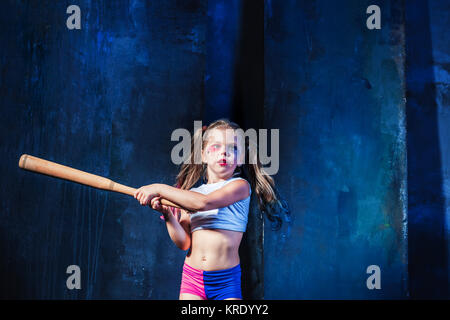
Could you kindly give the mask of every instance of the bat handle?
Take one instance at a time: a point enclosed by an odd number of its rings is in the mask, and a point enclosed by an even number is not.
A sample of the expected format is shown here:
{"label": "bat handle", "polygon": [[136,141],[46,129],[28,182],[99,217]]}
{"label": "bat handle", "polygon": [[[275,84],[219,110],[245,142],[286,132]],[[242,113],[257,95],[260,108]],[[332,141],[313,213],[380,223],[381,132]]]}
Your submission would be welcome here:
{"label": "bat handle", "polygon": [[[137,190],[134,188],[130,187],[111,181],[112,182],[111,189],[109,190],[113,191],[118,192],[132,196],[134,196],[134,192]],[[161,198],[161,204],[164,205],[178,208],[183,209],[178,205],[166,199]]]}
{"label": "bat handle", "polygon": [[[107,178],[85,172],[49,161],[25,154],[20,157],[18,164],[20,168],[45,174],[51,176],[68,180],[104,190],[118,192],[132,196],[133,196],[136,189],[115,182]],[[182,209],[179,205],[165,199],[161,199],[161,203],[164,205],[170,206]]]}
{"label": "bat handle", "polygon": [[161,204],[164,205],[174,207],[181,209],[183,209],[180,206],[168,200],[162,198],[161,200]]}

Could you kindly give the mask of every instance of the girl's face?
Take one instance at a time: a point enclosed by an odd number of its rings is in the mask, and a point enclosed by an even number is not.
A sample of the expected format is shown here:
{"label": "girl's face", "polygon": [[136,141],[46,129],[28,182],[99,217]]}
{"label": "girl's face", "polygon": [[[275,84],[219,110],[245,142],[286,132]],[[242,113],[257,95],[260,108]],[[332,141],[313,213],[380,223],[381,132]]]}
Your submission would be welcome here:
{"label": "girl's face", "polygon": [[241,154],[240,149],[240,145],[238,142],[238,137],[232,129],[211,129],[207,135],[207,142],[202,152],[202,160],[207,163],[209,169],[221,176],[226,176],[233,173],[238,164],[242,164],[237,160]]}

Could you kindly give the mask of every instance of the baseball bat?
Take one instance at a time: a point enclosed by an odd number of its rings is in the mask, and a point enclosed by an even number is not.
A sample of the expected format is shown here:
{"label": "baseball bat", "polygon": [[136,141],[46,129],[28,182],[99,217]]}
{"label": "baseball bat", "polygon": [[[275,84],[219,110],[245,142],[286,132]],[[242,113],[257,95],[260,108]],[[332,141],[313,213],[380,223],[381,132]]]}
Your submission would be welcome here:
{"label": "baseball bat", "polygon": [[[19,167],[23,169],[59,178],[71,181],[96,188],[104,190],[117,192],[132,196],[134,196],[135,188],[134,188],[117,183],[107,178],[76,169],[53,162],[29,155],[23,154],[19,160]],[[182,208],[180,206],[166,199],[161,199],[161,204],[178,208]]]}

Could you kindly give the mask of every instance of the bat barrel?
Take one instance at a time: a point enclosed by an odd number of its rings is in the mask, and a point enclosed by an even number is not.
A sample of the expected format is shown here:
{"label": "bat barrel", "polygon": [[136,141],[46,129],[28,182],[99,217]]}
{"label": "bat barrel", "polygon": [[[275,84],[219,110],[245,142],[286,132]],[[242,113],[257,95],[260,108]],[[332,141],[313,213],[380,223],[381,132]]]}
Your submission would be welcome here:
{"label": "bat barrel", "polygon": [[19,162],[19,167],[23,169],[25,169],[26,164],[26,160],[28,156],[27,154],[24,154],[20,157]]}
{"label": "bat barrel", "polygon": [[25,154],[19,158],[19,167],[23,169],[71,181],[86,185],[105,190],[110,190],[119,192],[126,191],[130,191],[125,188],[117,188],[120,190],[112,190],[115,184],[112,180],[96,175],[92,174],[66,166],[46,160]]}
{"label": "bat barrel", "polygon": [[[23,154],[19,160],[19,167],[23,169],[44,174],[50,176],[67,180],[93,187],[100,189],[117,192],[133,196],[136,189],[115,182],[107,178],[76,169],[53,162],[29,155]],[[180,208],[180,206],[165,199],[161,199],[162,204]]]}

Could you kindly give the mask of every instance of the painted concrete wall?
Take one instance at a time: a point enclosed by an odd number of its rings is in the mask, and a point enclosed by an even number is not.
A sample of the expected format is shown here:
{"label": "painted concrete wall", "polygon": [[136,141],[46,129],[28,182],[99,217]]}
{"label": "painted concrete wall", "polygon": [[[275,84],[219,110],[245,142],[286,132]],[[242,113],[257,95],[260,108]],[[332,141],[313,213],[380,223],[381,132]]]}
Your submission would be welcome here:
{"label": "painted concrete wall", "polygon": [[[209,0],[208,5],[206,35],[206,47],[205,104],[203,112],[203,123],[206,125],[220,118],[227,118],[237,123],[245,130],[249,128],[259,128],[263,126],[264,90],[264,2],[255,2],[236,0],[225,1],[221,0]],[[252,192],[251,205],[248,220],[247,230],[243,237],[239,251],[242,274],[242,293],[244,299],[262,299],[264,294],[263,225],[264,221],[258,208],[256,195]]]}
{"label": "painted concrete wall", "polygon": [[429,1],[407,1],[405,30],[406,34],[406,74],[407,96],[408,150],[408,208],[409,278],[411,298],[449,298],[449,258],[450,186],[450,139],[449,87],[449,43],[447,34],[450,26],[448,15],[450,5],[444,1],[431,0]]}
{"label": "painted concrete wall", "polygon": [[[174,127],[192,129],[193,120],[210,121],[226,115],[246,128],[280,128],[280,170],[274,179],[291,206],[292,216],[278,233],[271,230],[267,220],[263,226],[253,201],[249,229],[240,252],[245,265],[244,292],[246,297],[272,299],[381,299],[416,297],[448,297],[449,153],[447,8],[446,1],[377,1],[382,11],[382,30],[368,30],[365,26],[369,1],[346,0],[346,4],[330,1],[264,1],[264,6],[244,1],[142,1],[83,1],[77,1],[82,10],[82,30],[66,30],[66,1],[5,1],[0,12],[0,92],[2,116],[0,120],[0,151],[4,157],[1,168],[0,261],[0,298],[78,299],[177,299],[184,253],[171,243],[162,220],[150,209],[140,207],[134,199],[19,170],[16,162],[24,152],[108,177],[134,187],[155,182],[173,184],[177,169],[170,161],[170,135]],[[67,291],[65,269],[73,263],[81,266],[83,291]],[[381,269],[381,290],[367,290],[367,266],[378,265]]]}
{"label": "painted concrete wall", "polygon": [[[266,98],[265,125],[280,129],[280,170],[276,179],[291,204],[292,222],[286,225],[281,233],[271,232],[267,223],[264,239],[264,259],[265,263],[264,294],[265,299],[351,299],[404,298],[407,292],[406,183],[405,122],[402,11],[399,1],[377,1],[382,10],[382,30],[367,30],[366,25],[366,9],[372,2],[359,0],[342,2],[322,1],[266,1],[265,60]],[[381,290],[368,290],[366,267],[377,264],[381,270]]]}
{"label": "painted concrete wall", "polygon": [[[136,200],[128,196],[101,191],[20,170],[17,166],[19,155],[26,153],[101,175],[134,187],[156,182],[173,184],[177,169],[170,161],[170,138],[173,128],[192,128],[193,120],[202,118],[206,13],[205,1],[109,1],[76,1],[82,9],[82,29],[70,31],[66,28],[66,9],[69,4],[64,1],[5,1],[0,12],[0,55],[1,75],[0,90],[2,114],[0,127],[2,140],[0,150],[3,155],[1,170],[0,265],[0,296],[9,298],[106,299],[177,299],[184,255],[170,240],[163,222],[153,210],[141,207]],[[73,264],[79,265],[82,272],[82,290],[69,291],[66,287],[66,267]]]}

